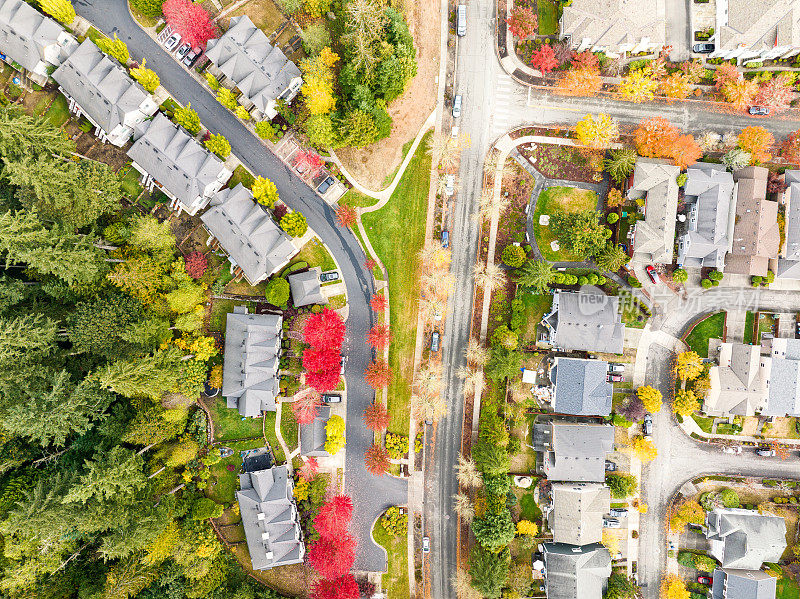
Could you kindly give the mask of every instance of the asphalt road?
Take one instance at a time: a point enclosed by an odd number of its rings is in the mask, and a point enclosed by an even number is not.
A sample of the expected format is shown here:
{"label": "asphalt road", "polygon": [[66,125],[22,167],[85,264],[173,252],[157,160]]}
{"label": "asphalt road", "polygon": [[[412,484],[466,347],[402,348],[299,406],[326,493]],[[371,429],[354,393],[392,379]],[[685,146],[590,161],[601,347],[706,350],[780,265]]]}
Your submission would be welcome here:
{"label": "asphalt road", "polygon": [[117,34],[127,45],[133,60],[147,59],[147,65],[159,75],[162,84],[182,104],[191,103],[204,125],[214,133],[221,133],[229,140],[233,152],[253,173],[267,177],[275,183],[281,198],[288,206],[303,213],[309,224],[327,246],[339,265],[347,290],[350,310],[344,347],[348,360],[345,373],[347,387],[346,466],[345,492],[353,498],[354,514],[351,530],[359,542],[354,569],[360,571],[386,571],[386,552],[371,538],[371,529],[374,522],[388,506],[407,503],[407,481],[387,476],[376,477],[366,471],[363,455],[373,441],[373,434],[363,425],[362,414],[374,397],[374,392],[365,382],[363,374],[372,358],[372,351],[365,342],[366,335],[374,320],[368,301],[374,291],[373,277],[363,266],[366,256],[352,232],[336,226],[334,211],[323,201],[288,167],[273,154],[231,113],[219,104],[213,96],[142,30],[129,13],[126,0],[77,0],[73,3],[78,14],[92,22],[98,29],[109,35]]}

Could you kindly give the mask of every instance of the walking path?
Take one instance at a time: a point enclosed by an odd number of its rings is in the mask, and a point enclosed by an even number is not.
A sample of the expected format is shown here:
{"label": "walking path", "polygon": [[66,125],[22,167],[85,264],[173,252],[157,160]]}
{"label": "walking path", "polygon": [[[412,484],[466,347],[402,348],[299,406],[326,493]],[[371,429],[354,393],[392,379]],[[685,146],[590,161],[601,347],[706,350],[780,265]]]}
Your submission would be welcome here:
{"label": "walking path", "polygon": [[716,441],[733,441],[737,443],[752,443],[758,445],[769,444],[776,440],[780,445],[795,448],[800,448],[800,439],[784,438],[768,438],[743,435],[714,434],[703,431],[693,418],[687,416],[679,424],[680,428],[688,435],[702,438],[707,440]]}

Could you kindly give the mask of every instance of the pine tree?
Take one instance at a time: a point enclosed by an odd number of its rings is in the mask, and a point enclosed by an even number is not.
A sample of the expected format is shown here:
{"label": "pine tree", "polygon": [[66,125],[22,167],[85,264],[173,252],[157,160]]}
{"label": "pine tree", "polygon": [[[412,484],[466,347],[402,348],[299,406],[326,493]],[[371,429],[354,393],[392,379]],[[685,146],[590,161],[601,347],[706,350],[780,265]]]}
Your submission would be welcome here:
{"label": "pine tree", "polygon": [[616,245],[608,244],[595,256],[595,260],[599,269],[614,272],[619,270],[631,259],[624,250]]}
{"label": "pine tree", "polygon": [[90,499],[95,498],[100,502],[113,501],[118,502],[126,497],[130,498],[133,494],[145,487],[147,479],[143,471],[144,461],[142,457],[132,450],[118,446],[111,449],[108,453],[95,455],[95,459],[85,461],[86,471],[80,478],[78,483],[66,494],[64,501],[86,504]]}
{"label": "pine tree", "polygon": [[554,274],[551,264],[543,260],[539,261],[529,259],[517,273],[517,281],[519,285],[529,288],[535,293],[540,294],[546,293],[550,284],[552,283]]}
{"label": "pine tree", "polygon": [[169,392],[178,382],[180,374],[177,368],[177,355],[172,351],[161,351],[151,355],[128,361],[118,361],[106,364],[92,374],[93,378],[103,387],[126,397],[149,397],[153,399],[160,399],[164,393]]}
{"label": "pine tree", "polygon": [[55,154],[65,156],[71,154],[75,148],[74,143],[59,128],[55,127],[43,117],[34,117],[27,114],[17,104],[0,108],[0,154],[6,160],[17,160],[26,156],[35,157],[43,154],[49,156]]}
{"label": "pine tree", "polygon": [[627,147],[616,150],[612,150],[609,158],[604,161],[604,168],[616,183],[621,184],[627,179],[634,169],[637,156],[636,151],[632,148]]}
{"label": "pine tree", "polygon": [[54,351],[57,324],[40,313],[36,313],[7,318],[0,318],[0,363],[9,365],[25,357],[29,358],[44,356]]}

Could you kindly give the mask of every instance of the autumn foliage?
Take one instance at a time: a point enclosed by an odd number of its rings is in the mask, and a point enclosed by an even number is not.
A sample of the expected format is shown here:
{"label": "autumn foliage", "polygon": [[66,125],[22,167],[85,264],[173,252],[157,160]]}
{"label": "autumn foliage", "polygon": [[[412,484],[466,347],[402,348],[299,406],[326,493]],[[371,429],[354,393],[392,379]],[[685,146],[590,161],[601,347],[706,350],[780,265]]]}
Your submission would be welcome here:
{"label": "autumn foliage", "polygon": [[340,355],[338,350],[323,348],[311,347],[304,351],[302,359],[304,368],[308,371],[318,371],[323,370],[338,369],[340,364]]}
{"label": "autumn foliage", "polygon": [[340,377],[340,352],[345,332],[345,325],[341,316],[332,310],[326,308],[320,313],[311,315],[304,327],[304,340],[311,346],[303,351],[303,364],[307,372],[306,377],[306,382],[320,393],[328,391],[336,387]]}
{"label": "autumn foliage", "polygon": [[314,479],[319,469],[319,465],[317,459],[313,457],[308,457],[299,471],[299,476],[308,481]]}
{"label": "autumn foliage", "polygon": [[303,331],[305,342],[313,347],[328,348],[334,348],[338,350],[341,346],[345,332],[345,323],[341,316],[332,310],[325,308],[320,313],[311,315],[306,323]]}
{"label": "autumn foliage", "polygon": [[373,445],[365,452],[365,464],[368,472],[379,477],[387,472],[390,464],[388,451],[383,447],[379,445]]}
{"label": "autumn foliage", "polygon": [[379,351],[383,351],[389,344],[391,339],[390,331],[388,325],[376,325],[368,332],[367,339],[367,343]]}
{"label": "autumn foliage", "polygon": [[634,141],[637,151],[640,155],[650,157],[671,158],[679,167],[683,168],[693,165],[702,155],[702,151],[694,138],[690,135],[681,135],[680,130],[662,117],[653,117],[643,121],[634,132]]}
{"label": "autumn foliage", "polygon": [[200,252],[192,252],[185,257],[185,271],[194,279],[198,279],[204,275],[208,265],[208,261],[206,255]]}
{"label": "autumn foliage", "polygon": [[782,145],[781,154],[786,160],[796,165],[800,165],[800,130],[790,133]]}
{"label": "autumn foliage", "polygon": [[351,227],[357,222],[357,214],[354,207],[343,204],[337,207],[336,214],[337,224],[341,227]]}
{"label": "autumn foliage", "polygon": [[385,430],[388,426],[389,420],[389,415],[387,410],[381,402],[374,401],[364,410],[364,420],[365,424],[369,429],[377,432]]}
{"label": "autumn foliage", "polygon": [[313,599],[358,599],[360,595],[358,584],[354,577],[348,574],[333,580],[322,579],[315,583],[313,587],[312,594]]}
{"label": "autumn foliage", "polygon": [[337,537],[346,533],[350,521],[352,517],[353,507],[352,501],[350,497],[346,495],[336,495],[321,507],[317,515],[314,520],[314,527],[321,537]]}
{"label": "autumn foliage", "polygon": [[774,138],[772,134],[762,126],[751,126],[744,129],[740,134],[738,138],[738,147],[751,154],[751,159],[753,163],[762,163],[768,161],[772,156],[767,150],[771,147],[774,142]]}
{"label": "autumn foliage", "polygon": [[314,389],[306,389],[295,395],[295,399],[292,405],[292,411],[298,424],[302,425],[307,424],[312,422],[316,416],[318,409],[321,405],[321,398],[319,393]]}
{"label": "autumn foliage", "polygon": [[167,22],[173,30],[180,34],[183,42],[204,48],[208,41],[216,37],[217,33],[217,28],[210,16],[199,4],[195,4],[190,0],[166,0],[161,7]]}
{"label": "autumn foliage", "polygon": [[590,96],[596,94],[602,87],[602,82],[598,68],[574,68],[567,71],[560,81],[556,90],[559,94],[567,96]]}
{"label": "autumn foliage", "polygon": [[374,294],[370,301],[370,306],[374,312],[383,312],[388,306],[388,301],[386,297],[381,294]]}
{"label": "autumn foliage", "polygon": [[794,94],[792,87],[792,81],[787,77],[785,73],[781,73],[762,84],[755,98],[755,104],[763,106],[767,106],[776,109],[785,108],[789,105],[793,98]]}
{"label": "autumn foliage", "polygon": [[365,373],[365,381],[374,389],[379,389],[388,385],[391,378],[391,371],[387,363],[382,361],[377,361],[370,364]]}
{"label": "autumn foliage", "polygon": [[551,71],[560,65],[555,56],[553,49],[549,44],[543,44],[537,49],[532,52],[529,62],[532,67],[542,72],[543,74]]}
{"label": "autumn foliage", "polygon": [[312,544],[307,556],[309,565],[323,577],[329,580],[334,580],[347,574],[350,570],[355,558],[355,549],[356,543],[355,539],[351,534],[344,532],[333,536],[323,536]]}
{"label": "autumn foliage", "polygon": [[509,29],[513,35],[519,38],[525,38],[535,34],[538,22],[538,15],[533,9],[525,7],[515,6],[511,12],[507,19],[507,24]]}

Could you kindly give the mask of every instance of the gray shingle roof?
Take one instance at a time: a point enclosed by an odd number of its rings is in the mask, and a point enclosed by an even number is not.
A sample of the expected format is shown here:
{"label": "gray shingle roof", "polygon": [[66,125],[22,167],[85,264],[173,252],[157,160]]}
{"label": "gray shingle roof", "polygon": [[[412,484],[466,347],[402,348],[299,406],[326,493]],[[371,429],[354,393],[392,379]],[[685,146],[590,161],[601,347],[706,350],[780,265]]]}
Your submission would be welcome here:
{"label": "gray shingle roof", "polygon": [[[66,58],[66,50],[77,42],[55,21],[47,17],[22,0],[0,0],[0,51],[29,71],[34,71],[41,61],[57,66]],[[63,47],[59,42],[59,37],[63,42]]]}
{"label": "gray shingle roof", "polygon": [[217,238],[226,252],[237,265],[241,267],[248,281],[253,285],[280,270],[298,250],[293,244],[291,238],[273,221],[268,212],[255,202],[250,191],[239,183],[235,188],[221,190],[214,195],[210,203],[210,208],[200,217],[205,226],[213,236]]}
{"label": "gray shingle roof", "polygon": [[276,411],[275,398],[279,393],[278,374],[282,329],[282,316],[267,314],[228,313],[227,317],[223,377],[222,395],[227,398],[227,407],[236,408],[242,416],[251,417],[257,416],[263,411]]}
{"label": "gray shingle roof", "polygon": [[208,41],[206,57],[234,82],[236,86],[262,113],[266,112],[270,102],[277,99],[286,91],[293,79],[301,77],[301,71],[293,62],[289,61],[280,49],[271,45],[263,31],[257,28],[247,16],[231,18],[229,29],[220,38]]}
{"label": "gray shingle roof", "polygon": [[766,199],[768,170],[763,167],[750,166],[734,172],[734,179],[737,183],[736,216],[730,253],[727,257],[725,267],[727,272],[761,276],[766,276],[770,259],[777,258],[780,242],[779,228],[777,222],[778,202]]}
{"label": "gray shingle roof", "polygon": [[552,312],[543,318],[543,323],[551,332],[551,340],[554,347],[567,351],[580,350],[621,354],[623,350],[625,326],[621,323],[621,317],[618,312],[619,298],[606,296],[601,292],[594,293],[557,291],[554,295]]}
{"label": "gray shingle roof", "polygon": [[612,403],[613,387],[606,379],[608,368],[608,363],[604,361],[561,357],[556,357],[550,376],[555,386],[553,405],[554,412],[578,415],[592,415],[607,416],[611,413]]}
{"label": "gray shingle roof", "polygon": [[772,347],[769,389],[766,408],[761,413],[770,416],[800,416],[800,339],[774,338],[772,342]]}
{"label": "gray shingle roof", "polygon": [[712,599],[775,599],[777,578],[761,570],[744,570],[717,568],[713,574]]}
{"label": "gray shingle roof", "polygon": [[562,36],[571,35],[573,45],[579,45],[583,38],[588,38],[596,45],[608,48],[611,52],[617,52],[621,44],[634,43],[644,37],[649,38],[652,43],[663,44],[666,38],[665,11],[665,0],[646,0],[642,2],[631,2],[627,0],[575,0],[569,5],[564,7],[562,21],[563,25],[561,29]]}
{"label": "gray shingle roof", "polygon": [[705,399],[704,410],[711,415],[725,416],[730,415],[753,416],[756,411],[760,409],[766,389],[766,380],[762,375],[760,346],[737,343],[726,343],[721,345],[719,357],[720,364],[711,368],[710,373],[711,387]]}
{"label": "gray shingle roof", "polygon": [[707,537],[710,542],[709,554],[718,560],[726,568],[746,569],[753,570],[759,569],[764,562],[777,562],[786,548],[786,524],[783,518],[769,514],[760,514],[753,510],[718,508],[706,514]]}
{"label": "gray shingle roof", "polygon": [[553,483],[552,488],[552,498],[553,508],[548,517],[550,527],[553,532],[553,538],[556,543],[565,543],[575,545],[584,545],[601,542],[603,528],[602,521],[604,515],[609,513],[611,497],[609,488],[599,484],[571,483]]}
{"label": "gray shingle roof", "polygon": [[718,23],[717,32],[717,45],[720,50],[733,50],[742,45],[758,50],[769,50],[776,46],[800,46],[800,8],[795,0],[727,0],[726,22]]}
{"label": "gray shingle roof", "polygon": [[697,163],[688,169],[688,177],[685,189],[685,199],[690,208],[687,231],[679,238],[679,264],[692,267],[712,267],[723,271],[725,256],[730,248],[735,217],[734,179],[721,164]]}
{"label": "gray shingle roof", "polygon": [[331,414],[331,410],[330,406],[321,406],[319,409],[315,418],[311,423],[301,426],[300,431],[300,439],[301,455],[306,456],[329,456],[328,452],[325,451],[326,433],[325,428]]}
{"label": "gray shingle roof", "polygon": [[605,478],[605,458],[614,448],[614,427],[609,425],[591,424],[579,424],[559,422],[546,422],[534,424],[533,445],[535,450],[544,453],[542,464],[545,475],[552,481],[603,482]]}
{"label": "gray shingle roof", "polygon": [[315,267],[306,271],[289,275],[288,280],[290,284],[293,306],[300,307],[313,304],[323,304],[327,303],[326,297],[322,294],[321,289],[320,276],[322,271],[320,267]]}
{"label": "gray shingle roof", "polygon": [[611,558],[606,548],[598,543],[582,546],[569,545],[560,543],[546,543],[542,545],[546,571],[546,590],[548,599],[601,599],[611,572]]}
{"label": "gray shingle roof", "polygon": [[143,168],[173,196],[179,200],[190,214],[197,212],[196,201],[198,197],[206,197],[210,199],[211,191],[207,192],[219,178],[229,174],[221,160],[203,147],[183,129],[175,125],[162,113],[158,113],[151,121],[147,121],[137,126],[135,134],[136,140],[127,153],[130,158]]}
{"label": "gray shingle roof", "polygon": [[677,177],[681,169],[665,160],[639,158],[636,162],[632,187],[628,190],[628,196],[632,199],[646,199],[645,210],[645,219],[635,224],[634,251],[650,262],[668,264],[673,263],[674,243],[678,197]]}
{"label": "gray shingle roof", "polygon": [[126,116],[137,111],[151,96],[141,85],[129,77],[125,69],[115,60],[108,57],[87,38],[53,74],[53,78],[68,95],[72,97],[86,114],[108,134],[117,127],[125,124]]}
{"label": "gray shingle roof", "polygon": [[785,171],[785,181],[789,186],[783,194],[786,202],[785,225],[785,233],[786,239],[784,256],[778,260],[776,275],[779,278],[796,279],[800,280],[800,170]]}
{"label": "gray shingle roof", "polygon": [[262,570],[278,566],[303,563],[305,551],[303,538],[293,497],[293,485],[286,466],[277,466],[269,469],[240,474],[240,489],[237,494],[244,531],[253,569]]}

